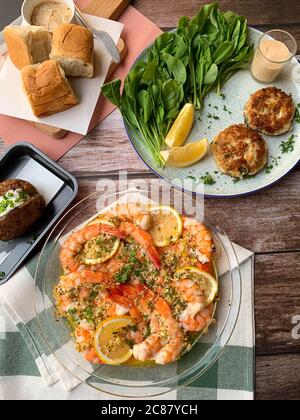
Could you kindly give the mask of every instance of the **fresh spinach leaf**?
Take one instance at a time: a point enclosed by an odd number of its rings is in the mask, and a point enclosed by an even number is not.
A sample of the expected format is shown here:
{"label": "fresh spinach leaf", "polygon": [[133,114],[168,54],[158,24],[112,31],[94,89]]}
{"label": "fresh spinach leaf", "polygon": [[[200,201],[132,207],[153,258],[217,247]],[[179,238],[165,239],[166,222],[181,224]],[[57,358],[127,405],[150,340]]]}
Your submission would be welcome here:
{"label": "fresh spinach leaf", "polygon": [[167,53],[163,53],[163,58],[165,61],[167,66],[170,73],[178,83],[180,83],[184,84],[186,81],[187,76],[186,73],[186,69],[184,65],[179,58],[171,56],[171,55]]}
{"label": "fresh spinach leaf", "polygon": [[208,71],[205,76],[204,80],[204,84],[207,85],[211,85],[217,80],[218,74],[218,66],[214,63],[213,63]]}

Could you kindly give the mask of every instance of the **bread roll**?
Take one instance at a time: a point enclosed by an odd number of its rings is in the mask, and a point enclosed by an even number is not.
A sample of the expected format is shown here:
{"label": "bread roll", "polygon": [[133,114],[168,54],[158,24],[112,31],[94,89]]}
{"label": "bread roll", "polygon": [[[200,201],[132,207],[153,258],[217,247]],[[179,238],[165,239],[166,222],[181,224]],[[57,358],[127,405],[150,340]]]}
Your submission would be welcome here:
{"label": "bread roll", "polygon": [[16,67],[21,70],[24,66],[40,63],[49,59],[49,55],[51,51],[51,36],[43,27],[35,26],[24,27],[22,26],[9,26],[4,29],[4,36],[7,46],[9,56]]}
{"label": "bread roll", "polygon": [[58,62],[50,60],[41,64],[28,66],[24,67],[21,72],[24,88],[35,116],[39,117],[46,116],[60,112],[70,108],[78,104],[78,100],[67,80],[63,71]]}
{"label": "bread roll", "polygon": [[94,74],[94,41],[92,32],[85,28],[84,27],[72,24],[63,24],[54,30],[53,35],[52,50],[50,56],[51,60],[57,60],[65,72],[67,76],[92,78]]}

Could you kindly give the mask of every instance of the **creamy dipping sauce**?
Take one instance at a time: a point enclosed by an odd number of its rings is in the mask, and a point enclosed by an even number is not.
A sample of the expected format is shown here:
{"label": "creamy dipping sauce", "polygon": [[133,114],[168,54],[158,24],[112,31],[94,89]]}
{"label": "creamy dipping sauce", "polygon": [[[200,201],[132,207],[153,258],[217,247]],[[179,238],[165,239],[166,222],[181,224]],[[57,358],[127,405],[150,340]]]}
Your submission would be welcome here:
{"label": "creamy dipping sauce", "polygon": [[275,40],[265,40],[261,42],[260,47],[261,52],[267,59],[272,61],[281,63],[288,60],[290,56],[290,52],[286,45],[283,42]]}
{"label": "creamy dipping sauce", "polygon": [[48,31],[52,31],[56,29],[59,25],[65,23],[69,23],[72,17],[72,10],[68,6],[63,3],[59,2],[45,2],[35,7],[32,15],[31,20],[32,25],[38,26],[42,26],[48,30]]}
{"label": "creamy dipping sauce", "polygon": [[252,64],[251,71],[254,78],[262,82],[269,83],[273,82],[278,76],[282,70],[286,62],[290,59],[291,55],[290,51],[284,43],[280,41],[274,40],[263,40],[260,44],[259,48],[256,51]]}
{"label": "creamy dipping sauce", "polygon": [[20,206],[25,202],[28,200],[29,196],[21,189],[17,189],[15,190],[11,190],[7,192],[4,196],[0,196],[0,217],[3,217],[9,213],[16,208]]}

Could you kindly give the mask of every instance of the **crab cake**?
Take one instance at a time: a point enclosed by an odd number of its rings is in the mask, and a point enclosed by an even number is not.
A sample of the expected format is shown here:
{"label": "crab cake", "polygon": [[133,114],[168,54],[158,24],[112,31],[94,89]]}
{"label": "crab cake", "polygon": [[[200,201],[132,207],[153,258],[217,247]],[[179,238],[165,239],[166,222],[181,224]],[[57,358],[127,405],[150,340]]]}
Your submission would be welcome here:
{"label": "crab cake", "polygon": [[277,136],[288,132],[291,128],[296,109],[292,97],[276,87],[267,87],[269,88],[264,88],[252,94],[249,100],[246,104],[244,112],[246,124],[250,127],[267,135],[273,136]]}
{"label": "crab cake", "polygon": [[267,146],[265,141],[259,133],[243,124],[233,125],[218,134],[214,139],[211,148],[217,164],[220,170],[224,173],[236,178],[241,178],[246,175],[254,175],[264,168],[267,162]]}

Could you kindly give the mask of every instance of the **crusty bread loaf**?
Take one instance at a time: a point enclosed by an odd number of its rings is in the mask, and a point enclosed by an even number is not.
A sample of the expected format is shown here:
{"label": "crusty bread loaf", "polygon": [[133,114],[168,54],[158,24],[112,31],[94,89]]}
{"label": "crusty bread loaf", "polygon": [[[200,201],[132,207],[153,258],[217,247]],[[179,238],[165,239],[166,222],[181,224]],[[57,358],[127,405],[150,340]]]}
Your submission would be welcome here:
{"label": "crusty bread loaf", "polygon": [[50,56],[51,60],[57,60],[65,72],[67,76],[92,78],[94,74],[94,45],[93,34],[87,29],[81,26],[70,24],[63,24],[54,30],[53,35],[52,50]]}
{"label": "crusty bread loaf", "polygon": [[36,116],[46,116],[60,112],[70,108],[78,104],[78,100],[66,78],[64,72],[57,61],[49,60],[41,64],[27,66],[22,69],[21,74],[22,76],[24,89],[27,95],[33,111]]}
{"label": "crusty bread loaf", "polygon": [[49,59],[49,55],[51,51],[51,35],[43,27],[33,26],[9,26],[4,29],[4,36],[7,46],[9,56],[16,67],[21,70],[24,66],[40,63]]}

